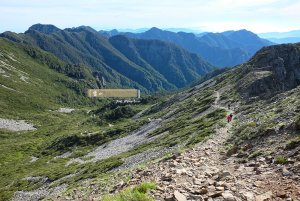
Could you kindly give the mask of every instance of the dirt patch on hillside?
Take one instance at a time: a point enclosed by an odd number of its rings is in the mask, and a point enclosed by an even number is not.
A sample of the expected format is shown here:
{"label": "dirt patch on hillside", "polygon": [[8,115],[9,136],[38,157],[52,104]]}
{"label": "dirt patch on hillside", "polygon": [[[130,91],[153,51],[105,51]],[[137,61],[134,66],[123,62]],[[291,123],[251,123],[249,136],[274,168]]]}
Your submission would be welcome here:
{"label": "dirt patch on hillside", "polygon": [[24,120],[18,120],[6,119],[0,118],[0,129],[6,129],[12,131],[25,131],[36,130],[36,129],[33,124],[29,123],[28,123]]}

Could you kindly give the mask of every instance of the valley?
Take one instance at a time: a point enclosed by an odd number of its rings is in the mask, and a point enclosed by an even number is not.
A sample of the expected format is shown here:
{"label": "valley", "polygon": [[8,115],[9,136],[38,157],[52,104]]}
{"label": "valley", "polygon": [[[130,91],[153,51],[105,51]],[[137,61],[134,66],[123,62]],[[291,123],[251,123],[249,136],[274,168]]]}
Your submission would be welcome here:
{"label": "valley", "polygon": [[[116,200],[123,196],[120,200],[169,200],[179,201],[190,200],[299,200],[300,140],[299,136],[300,124],[299,110],[300,106],[300,44],[293,44],[257,46],[257,52],[252,49],[253,56],[238,66],[220,69],[206,61],[200,56],[181,47],[163,40],[146,39],[139,36],[131,38],[126,35],[118,35],[107,38],[89,27],[80,27],[61,30],[52,25],[33,25],[27,32],[19,34],[8,32],[1,34],[0,45],[0,200]],[[87,88],[141,88],[142,98],[137,102],[126,103],[122,100],[94,98],[87,97]],[[228,123],[225,116],[233,112],[233,121]],[[133,196],[143,196],[138,199]],[[237,33],[224,33],[228,35]]]}

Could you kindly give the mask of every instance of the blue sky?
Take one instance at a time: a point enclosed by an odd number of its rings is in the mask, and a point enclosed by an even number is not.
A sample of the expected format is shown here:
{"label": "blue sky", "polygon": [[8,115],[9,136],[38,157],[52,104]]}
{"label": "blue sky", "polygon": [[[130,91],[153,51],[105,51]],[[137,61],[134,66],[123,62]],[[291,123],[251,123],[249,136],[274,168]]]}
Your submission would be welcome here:
{"label": "blue sky", "polygon": [[163,28],[190,28],[205,31],[212,31],[216,32],[228,30],[248,29],[257,33],[276,31],[286,31],[300,29],[300,0],[145,0],[50,0],[0,0],[0,32],[9,30],[17,32],[23,32],[34,23],[53,24],[60,28],[74,27],[82,25],[88,25],[98,30],[103,29],[122,28],[133,28],[131,29],[156,27]]}

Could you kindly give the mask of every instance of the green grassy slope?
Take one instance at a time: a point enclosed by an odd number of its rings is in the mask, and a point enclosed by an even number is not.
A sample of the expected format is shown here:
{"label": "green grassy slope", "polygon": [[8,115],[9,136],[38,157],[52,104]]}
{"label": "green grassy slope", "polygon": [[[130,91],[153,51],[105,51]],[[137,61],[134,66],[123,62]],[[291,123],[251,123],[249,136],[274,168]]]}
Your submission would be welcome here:
{"label": "green grassy slope", "polygon": [[16,116],[23,117],[33,113],[46,111],[50,109],[56,109],[59,105],[68,105],[93,104],[93,101],[85,97],[85,92],[87,88],[93,87],[97,86],[97,82],[85,68],[68,65],[54,57],[35,48],[15,44],[4,39],[0,40],[1,45],[0,54],[1,65],[0,84],[1,99],[0,102],[1,106],[0,113],[2,117]]}
{"label": "green grassy slope", "polygon": [[[85,172],[74,178],[68,183],[75,183],[79,180],[103,174],[122,163],[121,158],[113,158],[95,163],[83,164],[74,164],[66,167],[66,162],[71,158],[76,158],[87,153],[97,146],[117,137],[127,134],[145,123],[145,119],[137,120],[130,120],[131,116],[153,103],[143,98],[143,104],[130,107],[114,106],[112,100],[100,100],[87,98],[85,93],[87,88],[94,87],[99,84],[92,75],[90,70],[84,66],[67,64],[50,54],[32,46],[16,44],[5,39],[0,39],[0,117],[17,120],[25,120],[33,124],[37,130],[14,132],[0,128],[0,200],[8,200],[16,190],[31,190],[40,187],[43,183],[26,181],[25,177],[40,176],[47,177],[48,181],[54,181],[67,175],[81,171]],[[61,107],[72,107],[77,109],[70,114],[56,112]],[[52,159],[56,156],[60,155],[70,150],[73,154],[66,159]],[[98,108],[104,108],[98,116],[88,111]],[[39,159],[34,162],[30,162],[33,156]],[[113,123],[114,127],[110,128],[109,123]]]}

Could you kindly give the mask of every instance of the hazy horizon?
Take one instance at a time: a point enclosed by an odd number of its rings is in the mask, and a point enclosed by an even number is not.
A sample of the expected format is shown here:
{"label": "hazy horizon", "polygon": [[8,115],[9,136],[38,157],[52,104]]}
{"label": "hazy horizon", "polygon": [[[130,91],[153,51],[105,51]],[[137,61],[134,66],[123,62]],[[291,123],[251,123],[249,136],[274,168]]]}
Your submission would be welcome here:
{"label": "hazy horizon", "polygon": [[219,31],[217,31],[197,30],[196,28],[186,27],[169,27],[163,28],[155,26],[150,27],[130,28],[122,28],[110,27],[96,28],[89,25],[88,24],[75,26],[65,27],[60,27],[55,24],[48,24],[37,22],[39,23],[35,23],[29,26],[23,31],[18,31],[10,30],[0,31],[0,33],[2,33],[6,31],[12,31],[18,33],[23,33],[28,30],[29,27],[36,24],[49,25],[53,25],[60,29],[74,28],[84,26],[88,26],[97,31],[109,31],[116,30],[120,32],[127,32],[140,33],[149,30],[154,27],[162,30],[166,30],[174,32],[177,32],[174,30],[182,30],[186,32],[195,33],[195,34],[200,33],[208,32],[219,33],[227,31],[237,31],[242,30],[244,29],[252,32],[256,34],[278,33],[286,33],[296,31],[300,31],[300,28],[298,29],[289,30],[285,31],[280,31],[256,32],[242,27],[237,29],[231,29]]}
{"label": "hazy horizon", "polygon": [[21,2],[17,0],[12,0],[8,2],[0,2],[0,15],[2,24],[0,28],[0,32],[8,31],[23,32],[27,30],[31,25],[39,23],[44,24],[52,24],[62,29],[81,26],[81,25],[90,26],[96,30],[125,29],[136,29],[156,27],[163,29],[178,28],[191,29],[200,32],[220,32],[230,30],[235,30],[246,29],[255,33],[276,32],[286,32],[300,29],[298,22],[300,18],[300,2],[296,0],[288,0],[284,1],[274,0],[244,0],[243,2],[236,0],[214,0],[210,1],[198,0],[191,0],[188,2],[181,0],[166,0],[162,1],[154,0],[150,2],[143,2],[136,0],[130,0],[125,2],[120,0],[113,0],[109,1],[105,0],[91,0],[83,2],[78,0],[70,1],[57,1],[59,0],[47,1],[29,0],[25,2]]}

